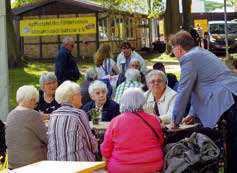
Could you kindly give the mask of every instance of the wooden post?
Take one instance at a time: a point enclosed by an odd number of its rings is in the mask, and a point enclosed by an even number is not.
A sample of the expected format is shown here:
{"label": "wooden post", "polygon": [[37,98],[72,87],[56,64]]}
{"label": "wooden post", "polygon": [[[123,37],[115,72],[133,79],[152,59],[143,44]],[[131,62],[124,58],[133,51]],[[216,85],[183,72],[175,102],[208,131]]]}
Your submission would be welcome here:
{"label": "wooden post", "polygon": [[[60,50],[61,46],[60,41],[60,35],[57,35],[58,46],[58,50]],[[59,18],[59,15],[57,11],[57,18]]]}
{"label": "wooden post", "polygon": [[[81,35],[77,34],[77,58],[80,58],[80,36]],[[80,15],[77,13],[76,16],[77,17]]]}
{"label": "wooden post", "polygon": [[[39,36],[40,44],[40,59],[41,61],[43,57],[43,53],[42,50],[43,52],[42,47],[42,36]],[[39,19],[41,19],[41,11],[40,9],[39,15]]]}
{"label": "wooden post", "polygon": [[96,12],[96,47],[98,50],[99,46],[99,23],[98,16],[98,12]]}

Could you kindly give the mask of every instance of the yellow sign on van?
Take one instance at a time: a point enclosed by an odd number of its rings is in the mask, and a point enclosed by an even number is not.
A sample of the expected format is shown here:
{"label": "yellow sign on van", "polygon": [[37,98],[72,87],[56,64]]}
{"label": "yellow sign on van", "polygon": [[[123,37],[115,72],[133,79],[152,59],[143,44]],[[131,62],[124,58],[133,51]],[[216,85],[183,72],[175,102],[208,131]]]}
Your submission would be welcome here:
{"label": "yellow sign on van", "polygon": [[20,23],[20,36],[48,36],[55,35],[76,34],[95,34],[96,32],[96,17],[79,17],[77,18],[56,18],[52,19],[36,20],[21,20]]}
{"label": "yellow sign on van", "polygon": [[203,32],[207,32],[208,30],[208,20],[194,20],[194,28],[196,28],[198,23],[199,25],[200,23],[200,27],[201,27]]}

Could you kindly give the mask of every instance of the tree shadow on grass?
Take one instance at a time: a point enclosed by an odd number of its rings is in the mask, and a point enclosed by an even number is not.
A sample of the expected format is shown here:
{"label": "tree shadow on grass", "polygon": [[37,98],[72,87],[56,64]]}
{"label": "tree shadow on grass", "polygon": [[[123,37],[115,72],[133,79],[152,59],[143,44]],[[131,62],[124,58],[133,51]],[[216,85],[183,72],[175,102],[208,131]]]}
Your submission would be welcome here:
{"label": "tree shadow on grass", "polygon": [[10,110],[12,110],[17,105],[16,100],[16,92],[18,88],[24,85],[33,85],[39,89],[39,80],[40,76],[44,71],[46,72],[48,71],[46,67],[44,70],[38,68],[24,67],[26,68],[21,68],[9,69],[9,88],[10,106]]}

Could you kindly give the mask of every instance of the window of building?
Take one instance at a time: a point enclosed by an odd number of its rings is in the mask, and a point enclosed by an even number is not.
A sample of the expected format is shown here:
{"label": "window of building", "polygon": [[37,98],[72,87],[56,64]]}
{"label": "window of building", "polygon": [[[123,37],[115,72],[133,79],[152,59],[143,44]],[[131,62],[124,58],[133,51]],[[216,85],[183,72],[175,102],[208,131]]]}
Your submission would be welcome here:
{"label": "window of building", "polygon": [[108,18],[105,16],[101,16],[99,20],[99,37],[101,40],[108,39],[108,32],[107,29],[108,31],[107,25],[108,21],[107,23]]}

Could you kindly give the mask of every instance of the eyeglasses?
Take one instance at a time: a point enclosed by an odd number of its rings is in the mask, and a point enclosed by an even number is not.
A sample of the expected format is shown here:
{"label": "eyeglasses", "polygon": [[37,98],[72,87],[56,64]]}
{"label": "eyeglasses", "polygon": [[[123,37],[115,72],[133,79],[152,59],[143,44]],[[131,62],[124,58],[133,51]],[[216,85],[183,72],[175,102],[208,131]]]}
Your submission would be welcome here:
{"label": "eyeglasses", "polygon": [[152,80],[148,83],[153,84],[155,84],[156,83],[160,85],[160,84],[164,83],[164,81],[160,79],[158,80]]}
{"label": "eyeglasses", "polygon": [[53,85],[57,83],[57,81],[48,81],[43,84],[45,85]]}

